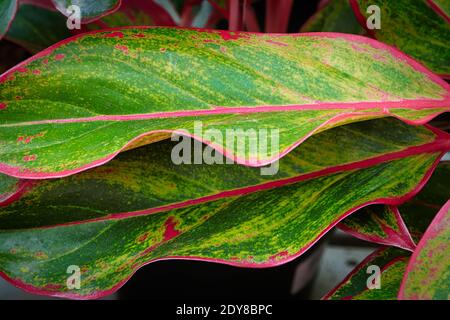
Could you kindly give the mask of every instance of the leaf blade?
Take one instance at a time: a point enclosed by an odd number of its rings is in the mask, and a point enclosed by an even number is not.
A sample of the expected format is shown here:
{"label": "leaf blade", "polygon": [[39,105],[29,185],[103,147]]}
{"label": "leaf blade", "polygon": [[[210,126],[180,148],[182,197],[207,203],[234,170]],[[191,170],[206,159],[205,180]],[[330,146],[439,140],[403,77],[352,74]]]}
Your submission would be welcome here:
{"label": "leaf blade", "polygon": [[448,201],[437,214],[428,228],[418,245],[416,250],[411,257],[405,272],[398,296],[399,299],[428,299],[448,300],[448,290],[450,282],[450,265],[448,257],[448,245],[450,238],[450,201]]}
{"label": "leaf blade", "polygon": [[363,240],[389,246],[395,246],[413,252],[416,246],[397,208],[389,206],[365,207],[361,212],[357,212],[340,223],[338,227],[351,235]]}
{"label": "leaf blade", "polygon": [[[202,120],[206,125],[223,131],[234,126],[246,129],[266,129],[281,127],[280,147],[273,152],[274,156],[229,150],[224,145],[212,144],[214,148],[227,154],[239,163],[254,166],[265,165],[283,156],[314,133],[345,123],[387,116],[397,117],[409,123],[420,124],[449,109],[449,96],[447,84],[408,58],[379,43],[360,37],[336,34],[271,36],[220,31],[201,31],[170,28],[127,28],[114,31],[95,32],[68,40],[42,52],[27,62],[5,73],[0,79],[0,91],[2,95],[2,122],[0,126],[0,138],[11,145],[2,147],[0,172],[23,178],[44,178],[65,176],[107,162],[136,138],[163,132],[169,134],[180,129],[193,130],[193,120]],[[322,62],[323,58],[331,59],[326,50],[312,58],[304,49],[315,45],[335,48],[333,68]],[[284,54],[283,63],[274,68],[264,69],[265,65]],[[372,72],[371,83],[367,84],[356,78],[368,71]],[[93,68],[100,60],[113,58],[107,68]],[[367,61],[368,55],[383,54],[387,61]],[[198,74],[202,69],[202,81],[190,81],[194,69]],[[314,85],[310,85],[299,75],[312,73]],[[18,140],[21,136],[35,137],[32,143],[26,144]],[[348,64],[348,55],[359,56],[358,64]],[[83,75],[83,80],[74,83],[71,74]],[[289,47],[272,43],[274,39],[285,42]],[[177,61],[175,65],[171,64],[168,55]],[[23,89],[32,80],[35,86]],[[104,96],[98,99],[97,90],[102,91]],[[49,153],[65,156],[49,158]],[[265,71],[263,76],[256,70],[261,68]],[[338,65],[347,66],[337,72]],[[242,92],[241,87],[245,87],[251,91]],[[275,117],[279,120],[275,127],[273,122]],[[345,88],[351,87],[354,91],[350,93]],[[90,137],[85,136],[87,131],[92,131]],[[236,82],[224,86],[231,79]],[[281,90],[272,90],[281,84]],[[138,97],[128,93],[139,92]],[[337,85],[330,82],[339,79]],[[355,45],[363,51],[354,50]],[[259,59],[255,59],[256,49]],[[187,64],[193,68],[183,68]],[[41,81],[33,81],[40,76]]]}
{"label": "leaf blade", "polygon": [[[249,267],[268,267],[288,262],[304,252],[341,220],[356,210],[371,203],[381,203],[398,204],[411,197],[418,185],[422,185],[433,170],[442,154],[438,153],[426,153],[351,171],[345,171],[271,189],[178,208],[170,208],[166,211],[123,217],[118,216],[105,220],[82,221],[74,224],[65,224],[39,228],[1,230],[0,235],[0,268],[3,276],[23,288],[32,289],[34,293],[60,296],[94,298],[116,291],[139,267],[154,261],[171,258],[196,259]],[[66,275],[64,265],[78,264],[85,272],[82,276],[86,279],[80,291],[68,292],[64,286]],[[407,171],[409,180],[400,179]],[[350,194],[344,190],[356,190]],[[119,243],[111,239],[122,239]],[[273,237],[274,231],[279,236]],[[77,250],[80,245],[84,250]]]}
{"label": "leaf blade", "polygon": [[317,12],[307,20],[300,30],[300,32],[339,32],[357,34],[365,34],[365,29],[361,27],[355,16],[351,7],[348,1],[331,0],[328,1],[318,8]]}
{"label": "leaf blade", "polygon": [[392,27],[376,30],[367,30],[381,41],[394,45],[406,53],[417,59],[423,63],[429,68],[438,74],[445,78],[449,77],[450,70],[447,62],[450,58],[450,51],[448,46],[450,25],[448,19],[437,13],[434,9],[436,6],[430,5],[434,1],[416,1],[412,3],[408,1],[389,1],[379,0],[375,1],[357,0],[349,0],[361,25],[366,28],[366,19],[370,14],[364,11],[370,5],[376,5],[380,6],[382,21]]}
{"label": "leaf blade", "polygon": [[70,6],[74,5],[79,6],[81,13],[81,19],[82,23],[89,23],[98,19],[104,16],[112,13],[119,9],[121,5],[122,0],[98,0],[94,2],[86,0],[51,0],[59,12],[68,17],[71,13],[67,11]]}
{"label": "leaf blade", "polygon": [[[396,299],[402,276],[410,256],[406,252],[396,248],[387,247],[379,249],[370,255],[362,262],[337,286],[322,299],[327,300],[394,300]],[[381,272],[380,276],[381,288],[370,290],[367,286],[367,281],[370,275],[367,270],[370,265],[375,265],[379,267]]]}
{"label": "leaf blade", "polygon": [[[448,135],[430,127],[412,127],[394,119],[380,119],[358,123],[355,123],[327,130],[312,137],[281,160],[278,164],[278,169],[273,170],[274,175],[261,175],[261,168],[228,165],[222,157],[219,163],[195,165],[195,154],[190,151],[182,151],[192,155],[188,163],[174,164],[170,150],[174,150],[178,143],[165,141],[143,148],[130,151],[120,155],[110,163],[88,171],[62,179],[55,180],[23,181],[27,183],[26,190],[19,189],[13,196],[16,201],[0,211],[0,225],[4,228],[13,228],[34,227],[37,220],[42,226],[77,221],[79,218],[70,218],[70,214],[87,219],[105,219],[161,212],[177,207],[251,193],[340,172],[368,167],[385,162],[424,153],[442,152],[450,148],[450,140]],[[203,147],[189,141],[189,148]],[[34,217],[38,211],[42,213],[42,218],[36,220]],[[101,197],[97,197],[98,191],[92,193],[88,190],[102,190]],[[210,148],[204,147],[201,154],[209,153]],[[64,216],[59,213],[65,211]]]}

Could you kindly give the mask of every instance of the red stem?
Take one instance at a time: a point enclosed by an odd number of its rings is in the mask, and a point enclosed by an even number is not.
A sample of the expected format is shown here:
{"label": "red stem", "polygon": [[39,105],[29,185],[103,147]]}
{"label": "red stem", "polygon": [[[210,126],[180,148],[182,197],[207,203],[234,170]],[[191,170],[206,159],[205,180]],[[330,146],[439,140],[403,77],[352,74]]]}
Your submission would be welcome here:
{"label": "red stem", "polygon": [[244,20],[247,31],[254,32],[260,32],[260,26],[253,8],[250,2],[246,1],[244,14]]}
{"label": "red stem", "polygon": [[276,23],[277,15],[276,11],[277,7],[277,0],[267,0],[266,3],[265,27],[265,32],[269,33],[274,32],[276,32]]}
{"label": "red stem", "polygon": [[230,9],[229,26],[229,30],[232,31],[237,31],[242,30],[243,22],[243,1],[241,0],[230,0]]}
{"label": "red stem", "polygon": [[193,5],[192,1],[187,1],[184,5],[182,9],[181,19],[180,20],[180,26],[182,26],[187,27],[191,25],[192,21],[192,9]]}
{"label": "red stem", "polygon": [[277,28],[275,32],[282,33],[286,33],[288,29],[289,22],[292,9],[293,1],[294,0],[280,0],[278,3],[277,19],[276,24]]}

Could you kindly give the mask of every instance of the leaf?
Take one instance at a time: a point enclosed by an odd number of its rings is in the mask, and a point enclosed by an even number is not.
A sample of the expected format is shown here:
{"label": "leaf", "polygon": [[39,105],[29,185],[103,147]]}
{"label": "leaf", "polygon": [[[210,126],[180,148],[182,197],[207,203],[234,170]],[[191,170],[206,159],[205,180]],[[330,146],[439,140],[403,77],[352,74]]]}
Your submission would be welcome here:
{"label": "leaf", "polygon": [[[29,4],[25,3],[21,4],[14,21],[5,38],[25,48],[32,53],[38,52],[52,45],[73,35],[66,27],[66,18],[58,12],[50,9],[38,2]],[[85,32],[89,30],[97,30],[106,28],[126,26],[175,25],[169,15],[159,6],[152,1],[130,0],[125,0],[119,9],[115,12],[83,26],[82,30],[75,30],[72,32]]]}
{"label": "leaf", "polygon": [[71,5],[75,5],[79,6],[81,13],[81,19],[82,23],[88,23],[96,20],[104,16],[112,13],[118,9],[121,4],[121,0],[98,0],[94,1],[88,0],[52,0],[53,3],[58,10],[64,15],[69,16],[70,14],[67,10]]}
{"label": "leaf", "polygon": [[450,26],[449,21],[434,10],[434,6],[430,6],[431,1],[422,0],[418,1],[398,0],[399,1],[378,0],[374,1],[370,0],[349,0],[362,27],[366,27],[366,20],[372,13],[366,13],[366,9],[371,5],[376,5],[380,7],[381,25],[381,29],[367,30],[377,39],[388,44],[394,45],[401,50],[421,62],[436,73],[446,78],[450,77],[450,66],[448,62],[450,59]]}
{"label": "leaf", "polygon": [[66,18],[57,12],[46,9],[36,5],[26,4],[21,4],[13,23],[6,36],[7,39],[25,48],[30,52],[35,53],[42,50],[59,41],[72,36],[66,25]]}
{"label": "leaf", "polygon": [[21,189],[22,183],[20,183],[18,179],[5,175],[0,174],[0,205],[5,205],[10,198],[14,195],[19,194],[19,190]]}
{"label": "leaf", "polygon": [[[17,192],[13,199],[21,199],[0,210],[0,228],[16,228],[44,226],[88,219],[107,218],[111,215],[134,215],[139,211],[156,212],[175,206],[184,206],[280,186],[345,170],[357,169],[400,158],[428,152],[435,152],[450,149],[449,134],[421,127],[413,127],[394,119],[387,118],[350,124],[325,131],[312,137],[281,160],[278,171],[273,171],[274,175],[261,175],[261,169],[225,164],[194,164],[195,154],[191,152],[190,163],[174,164],[170,150],[174,150],[178,143],[168,141],[147,149],[138,149],[118,157],[113,163],[64,179],[36,181],[23,180],[26,185]],[[207,154],[212,149],[204,147],[203,154]],[[42,217],[36,219],[37,212],[42,212]],[[92,190],[102,190],[100,198],[98,192]],[[347,150],[343,154],[340,150]]]}
{"label": "leaf", "polygon": [[[409,253],[396,248],[388,247],[379,249],[370,255],[353,270],[339,285],[326,295],[323,299],[330,300],[396,300],[403,273],[406,267],[409,257]],[[381,272],[380,277],[380,289],[369,289],[367,284],[369,276],[373,275],[373,271],[369,267],[372,266],[378,266]]]}
{"label": "leaf", "polygon": [[439,212],[430,225],[420,241],[407,266],[398,297],[400,299],[419,299],[448,300],[449,296],[450,278],[449,241],[450,243],[450,202],[449,200]]}
{"label": "leaf", "polygon": [[407,250],[414,251],[415,245],[418,242],[440,208],[444,205],[448,198],[448,190],[450,190],[450,162],[441,162],[436,169],[429,181],[419,193],[414,198],[400,206],[400,211],[394,207],[367,207],[350,216],[339,224],[339,228],[358,238],[380,244],[396,246]]}
{"label": "leaf", "polygon": [[166,10],[159,5],[153,0],[146,1],[138,0],[123,0],[119,9],[113,13],[103,17],[100,19],[86,25],[88,30],[96,30],[104,28],[120,27],[125,26],[151,26],[155,25],[164,26],[172,26],[176,25],[171,16],[167,12]]}
{"label": "leaf", "polygon": [[302,27],[300,32],[340,32],[354,34],[365,34],[365,29],[361,27],[353,12],[353,11],[347,0],[327,0],[317,11],[314,15],[310,17]]}
{"label": "leaf", "polygon": [[[72,38],[40,53],[27,62],[12,69],[0,78],[0,103],[2,116],[0,122],[0,172],[20,178],[43,178],[67,176],[107,162],[123,149],[168,137],[175,131],[193,135],[239,163],[254,166],[266,165],[282,157],[313,134],[346,123],[388,116],[397,117],[409,123],[420,124],[450,109],[448,85],[405,56],[384,45],[366,38],[340,34],[308,35],[263,35],[259,34],[146,27],[97,32]],[[271,146],[266,154],[253,150],[246,144],[236,150],[225,143],[203,135],[209,129],[219,130],[224,137],[227,129],[242,129],[239,138],[246,138],[247,130],[280,130],[279,144]],[[195,121],[202,121],[203,132],[194,132]]]}
{"label": "leaf", "polygon": [[447,22],[449,22],[450,10],[450,3],[446,0],[428,0],[427,3],[439,14],[447,20]]}
{"label": "leaf", "polygon": [[[197,259],[248,267],[268,267],[288,262],[304,252],[343,218],[359,208],[372,203],[382,203],[397,204],[409,198],[417,186],[422,184],[443,153],[425,153],[382,163],[365,168],[343,171],[252,193],[234,191],[225,198],[206,198],[207,202],[199,203],[194,201],[152,210],[124,214],[110,215],[105,217],[37,228],[5,229],[0,232],[0,270],[4,278],[32,293],[79,298],[97,298],[115,291],[142,265],[162,259]],[[65,285],[67,277],[66,269],[72,264],[81,267],[82,284],[80,290],[69,290]],[[71,199],[82,199],[76,192],[90,192],[85,187],[78,189],[75,184]],[[66,211],[59,212],[62,217],[67,212],[70,217],[79,210],[68,204]],[[46,219],[47,212],[41,210],[31,221]],[[97,201],[104,202],[97,187]],[[113,178],[119,175],[113,170],[108,178]],[[9,219],[10,226],[17,217],[13,215]],[[72,179],[90,173],[88,172],[68,178]],[[137,168],[131,162],[128,168]],[[127,173],[126,178],[132,182],[132,178]],[[139,149],[120,155],[125,156]],[[114,161],[107,165],[114,166]],[[1,225],[8,225],[4,220]]]}
{"label": "leaf", "polygon": [[0,39],[6,34],[14,18],[18,5],[17,0],[0,0]]}
{"label": "leaf", "polygon": [[344,231],[360,239],[380,244],[395,246],[413,252],[416,246],[397,208],[390,206],[371,206],[365,208],[350,216],[341,222],[338,227]]}
{"label": "leaf", "polygon": [[53,0],[20,0],[20,4],[27,4],[37,6],[41,8],[42,8],[53,11],[57,11],[52,1]]}
{"label": "leaf", "polygon": [[415,241],[419,243],[419,241],[439,210],[445,204],[449,197],[450,183],[450,162],[444,161],[439,164],[429,181],[421,191],[414,198],[400,206],[399,210],[403,218]]}

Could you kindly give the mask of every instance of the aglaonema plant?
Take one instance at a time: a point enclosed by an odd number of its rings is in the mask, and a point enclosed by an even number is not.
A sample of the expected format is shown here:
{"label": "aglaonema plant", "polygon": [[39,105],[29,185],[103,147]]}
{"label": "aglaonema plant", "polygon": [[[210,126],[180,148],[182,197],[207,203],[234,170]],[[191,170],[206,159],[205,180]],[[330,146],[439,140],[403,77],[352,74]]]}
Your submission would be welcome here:
{"label": "aglaonema plant", "polygon": [[[303,254],[335,226],[359,238],[386,246],[363,261],[326,299],[384,299],[443,298],[449,287],[448,265],[445,259],[448,237],[448,163],[439,161],[450,148],[449,134],[426,123],[450,109],[450,86],[435,73],[444,75],[445,50],[428,59],[434,66],[405,50],[434,71],[397,49],[364,36],[331,32],[340,31],[367,34],[357,23],[360,15],[344,22],[338,19],[352,15],[355,3],[328,2],[304,25],[303,31],[332,31],[294,34],[265,34],[236,31],[143,26],[102,29],[132,24],[155,24],[162,16],[168,24],[183,25],[198,21],[216,21],[218,15],[202,10],[202,0],[176,4],[169,1],[155,1],[162,15],[143,8],[140,1],[100,1],[84,17],[84,32],[50,46],[0,76],[0,276],[31,293],[73,298],[99,298],[117,291],[141,266],[163,259],[191,259],[255,268],[278,266]],[[52,29],[38,22],[44,16],[58,14],[51,3],[33,11],[34,4],[22,4],[7,36],[33,52],[57,40],[34,35],[20,21],[29,14],[37,26]],[[251,8],[251,3],[211,1],[210,5],[234,26],[259,27],[244,14],[232,16],[236,9]],[[275,21],[291,10],[289,0],[279,8],[271,1],[265,30],[285,31],[287,21]],[[382,290],[371,290],[365,268],[375,263],[381,268]],[[277,139],[264,150],[242,142],[263,142],[262,135],[246,136],[247,132],[277,132]],[[67,285],[67,266],[79,265],[83,284],[77,289]],[[213,163],[197,163],[195,150],[214,159]],[[174,163],[174,154],[183,155],[194,146],[185,163]],[[71,1],[52,1],[61,12]],[[230,130],[239,133],[229,140],[227,134]],[[424,278],[429,279],[426,286],[416,286]],[[330,8],[346,14],[332,16]],[[261,173],[270,168],[277,168],[269,175]]]}

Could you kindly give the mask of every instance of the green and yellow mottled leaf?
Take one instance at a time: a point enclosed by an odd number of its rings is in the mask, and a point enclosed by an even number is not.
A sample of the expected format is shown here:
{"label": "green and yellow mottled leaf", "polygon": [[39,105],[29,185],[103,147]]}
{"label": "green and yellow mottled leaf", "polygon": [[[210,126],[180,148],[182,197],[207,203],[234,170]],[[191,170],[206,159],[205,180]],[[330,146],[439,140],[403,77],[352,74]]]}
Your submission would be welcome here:
{"label": "green and yellow mottled leaf", "polygon": [[6,34],[9,28],[11,23],[13,20],[17,10],[18,5],[18,1],[16,0],[0,0],[0,39]]}
{"label": "green and yellow mottled leaf", "polygon": [[69,16],[74,12],[69,12],[68,9],[70,6],[75,5],[80,8],[81,18],[82,23],[88,23],[98,19],[115,11],[119,8],[121,4],[121,0],[98,0],[94,1],[90,0],[52,0],[53,3],[58,10],[63,14]]}
{"label": "green and yellow mottled leaf", "polygon": [[[396,300],[401,281],[409,259],[409,254],[405,251],[391,247],[379,249],[369,256],[360,264],[334,289],[323,298],[330,300]],[[375,284],[371,281],[373,279],[374,271],[374,266],[379,268],[380,272],[380,288],[369,289],[369,284],[371,287]],[[372,276],[372,279],[368,278]]]}
{"label": "green and yellow mottled leaf", "polygon": [[[31,292],[61,296],[94,298],[116,291],[141,265],[161,259],[198,259],[249,267],[268,267],[288,262],[304,252],[343,218],[359,208],[371,203],[399,204],[411,196],[435,166],[443,152],[428,152],[407,156],[403,152],[401,159],[376,162],[371,160],[360,166],[341,167],[341,171],[331,172],[323,169],[320,174],[300,175],[298,179],[283,179],[279,184],[272,182],[267,183],[250,168],[238,166],[197,166],[175,167],[163,157],[167,152],[166,141],[126,152],[104,166],[62,179],[45,181],[40,181],[20,198],[1,210],[0,253],[0,271],[6,279]],[[286,171],[279,173],[289,176],[299,167],[307,171],[314,162],[301,164],[303,157],[296,159],[294,151],[279,162]],[[81,290],[69,290],[65,285],[69,265],[78,265],[82,271]],[[328,134],[331,130],[311,138],[312,147],[320,145],[319,137]],[[236,188],[237,175],[250,187]],[[168,169],[159,168],[158,158]],[[146,175],[157,168],[158,175]],[[298,149],[308,148],[307,142]],[[191,201],[182,201],[194,197]]]}
{"label": "green and yellow mottled leaf", "polygon": [[372,13],[365,10],[371,5],[377,5],[380,9],[381,28],[367,31],[372,34],[379,40],[385,43],[393,45],[414,58],[420,61],[436,73],[444,77],[450,77],[450,26],[448,17],[446,18],[439,13],[431,3],[433,1],[421,0],[414,1],[404,0],[398,0],[394,1],[386,0],[349,0],[362,26],[366,27],[366,20]]}
{"label": "green and yellow mottled leaf", "polygon": [[[450,148],[450,140],[447,134],[441,133],[421,127],[413,127],[395,119],[386,118],[345,125],[325,131],[313,136],[278,162],[278,168],[272,166],[273,175],[262,175],[262,169],[226,164],[225,159],[219,158],[223,164],[194,164],[196,152],[191,152],[189,163],[173,164],[172,153],[178,142],[165,141],[146,148],[137,149],[119,156],[109,164],[67,178],[35,181],[24,180],[19,185],[18,180],[4,175],[9,180],[16,180],[17,193],[13,199],[21,198],[0,211],[0,228],[17,229],[28,227],[38,227],[90,219],[109,218],[113,215],[143,211],[147,212],[165,210],[166,206],[181,205],[189,205],[192,201],[203,202],[218,198],[253,192],[335,172],[369,166],[390,160],[427,152],[445,151]],[[4,197],[10,204],[12,195],[10,190]],[[204,147],[203,154],[211,153],[210,148]]]}
{"label": "green and yellow mottled leaf", "polygon": [[19,191],[19,187],[21,184],[19,181],[19,179],[11,177],[6,175],[0,174],[0,205],[4,203],[8,199]]}
{"label": "green and yellow mottled leaf", "polygon": [[398,210],[398,208],[390,206],[369,206],[348,217],[339,224],[339,228],[352,235],[360,239],[380,244],[394,246],[411,251],[414,251],[416,246]]}
{"label": "green and yellow mottled leaf", "polygon": [[433,173],[431,178],[417,196],[400,206],[400,210],[395,207],[371,206],[365,208],[350,216],[339,224],[340,228],[358,238],[380,244],[396,246],[408,250],[413,251],[430,223],[438,211],[448,199],[450,187],[450,162],[441,162]]}
{"label": "green and yellow mottled leaf", "polygon": [[424,233],[439,210],[446,202],[450,196],[450,162],[444,161],[439,164],[428,182],[422,190],[412,199],[401,205],[399,208],[401,214],[416,243],[420,241]]}
{"label": "green and yellow mottled leaf", "polygon": [[[40,53],[24,64],[19,65],[0,77],[0,172],[23,178],[63,177],[102,164],[112,159],[122,149],[170,136],[171,132],[184,129],[183,134],[194,135],[195,121],[201,121],[204,130],[196,137],[240,163],[252,166],[266,165],[284,155],[313,134],[346,123],[388,116],[397,117],[409,123],[422,123],[450,108],[448,85],[407,57],[389,47],[369,39],[352,35],[337,34],[305,35],[276,35],[193,30],[174,28],[127,29],[96,32],[73,38]],[[270,145],[266,155],[245,145],[236,151],[223,142],[210,141],[203,135],[207,129],[217,129],[225,136],[226,129],[242,129],[237,137],[245,139],[249,130],[279,130],[279,145]]]}
{"label": "green and yellow mottled leaf", "polygon": [[442,300],[448,300],[450,295],[450,259],[449,254],[450,232],[450,199],[438,213],[428,228],[420,241],[409,262],[403,279],[399,294],[399,299]]}
{"label": "green and yellow mottled leaf", "polygon": [[307,22],[301,28],[300,32],[338,32],[354,34],[365,34],[365,29],[361,27],[353,12],[348,0],[329,0],[321,6],[315,14],[309,18]]}

